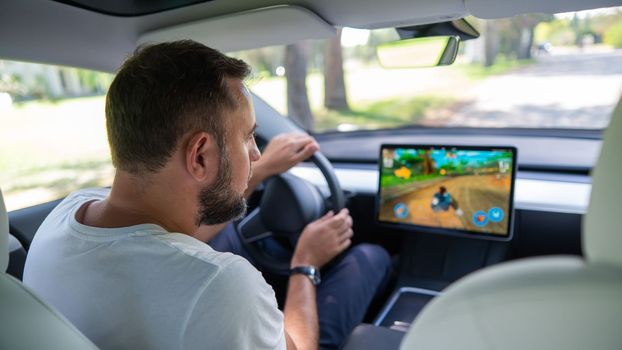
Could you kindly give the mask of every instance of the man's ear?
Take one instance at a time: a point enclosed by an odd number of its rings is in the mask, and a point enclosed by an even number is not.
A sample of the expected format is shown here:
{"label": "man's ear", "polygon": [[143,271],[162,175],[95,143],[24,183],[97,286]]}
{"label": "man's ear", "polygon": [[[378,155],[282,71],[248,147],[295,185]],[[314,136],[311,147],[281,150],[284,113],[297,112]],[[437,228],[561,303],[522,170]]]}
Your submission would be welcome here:
{"label": "man's ear", "polygon": [[205,132],[197,132],[189,138],[185,151],[185,158],[186,168],[190,175],[199,181],[204,181],[213,176],[217,173],[219,152],[218,154],[218,147],[213,137],[209,134]]}

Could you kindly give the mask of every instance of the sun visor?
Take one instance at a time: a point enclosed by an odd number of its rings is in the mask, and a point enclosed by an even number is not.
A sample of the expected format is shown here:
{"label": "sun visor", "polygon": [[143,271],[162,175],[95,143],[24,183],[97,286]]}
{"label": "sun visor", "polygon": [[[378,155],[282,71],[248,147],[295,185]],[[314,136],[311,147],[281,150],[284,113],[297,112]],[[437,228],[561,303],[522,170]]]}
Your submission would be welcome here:
{"label": "sun visor", "polygon": [[620,0],[593,0],[589,1],[581,0],[522,0],[518,1],[514,0],[465,0],[467,10],[473,15],[479,18],[486,19],[492,19],[509,17],[521,14],[532,13],[546,13],[550,14],[592,9],[606,7],[620,6],[622,3]]}
{"label": "sun visor", "polygon": [[276,6],[197,21],[144,33],[138,39],[139,44],[164,42],[185,39],[191,39],[224,52],[230,52],[276,45],[288,44],[307,39],[319,39],[333,36],[336,32],[335,28],[314,13],[304,8],[293,6]]}

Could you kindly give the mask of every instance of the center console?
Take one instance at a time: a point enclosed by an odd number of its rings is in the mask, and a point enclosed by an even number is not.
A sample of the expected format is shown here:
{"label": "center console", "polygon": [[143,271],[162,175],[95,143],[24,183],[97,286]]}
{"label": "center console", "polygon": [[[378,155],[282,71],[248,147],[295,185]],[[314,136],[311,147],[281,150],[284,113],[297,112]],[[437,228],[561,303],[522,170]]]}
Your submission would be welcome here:
{"label": "center console", "polygon": [[379,157],[379,178],[375,217],[376,223],[388,228],[393,232],[402,232],[399,274],[396,289],[371,325],[362,325],[356,328],[343,349],[398,349],[401,341],[415,319],[429,301],[440,295],[447,286],[456,280],[479,269],[504,260],[514,229],[514,193],[517,155],[516,148],[509,146],[392,145],[381,145]]}
{"label": "center console", "polygon": [[374,325],[388,328],[399,331],[406,332],[415,318],[426,304],[435,297],[441,294],[440,292],[426,289],[411,287],[401,287],[392,296],[374,321]]}

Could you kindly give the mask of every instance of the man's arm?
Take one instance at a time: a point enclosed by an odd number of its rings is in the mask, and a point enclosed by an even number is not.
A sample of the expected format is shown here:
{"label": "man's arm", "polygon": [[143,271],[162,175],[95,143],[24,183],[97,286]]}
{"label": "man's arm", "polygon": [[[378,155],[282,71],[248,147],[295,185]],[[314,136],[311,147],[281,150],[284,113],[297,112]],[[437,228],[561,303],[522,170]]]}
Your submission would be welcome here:
{"label": "man's arm", "polygon": [[[352,219],[349,215],[348,210],[344,209],[337,216],[330,212],[323,217],[309,224],[302,233],[299,240],[291,262],[291,267],[311,265],[320,268],[344,250],[351,244],[352,230]],[[284,312],[286,337],[288,350],[295,349],[317,349],[319,341],[319,328],[315,287],[307,276],[298,274],[290,276]]]}
{"label": "man's arm", "polygon": [[301,133],[285,133],[277,136],[273,138],[263,151],[261,158],[252,164],[253,170],[245,195],[248,199],[257,186],[268,177],[284,172],[304,160],[308,158],[319,149],[319,145],[311,136]]}
{"label": "man's arm", "polygon": [[285,331],[288,350],[296,349],[300,350],[313,349],[317,349],[319,342],[319,327],[316,300],[316,288],[307,276],[298,274],[290,276],[284,313]]}

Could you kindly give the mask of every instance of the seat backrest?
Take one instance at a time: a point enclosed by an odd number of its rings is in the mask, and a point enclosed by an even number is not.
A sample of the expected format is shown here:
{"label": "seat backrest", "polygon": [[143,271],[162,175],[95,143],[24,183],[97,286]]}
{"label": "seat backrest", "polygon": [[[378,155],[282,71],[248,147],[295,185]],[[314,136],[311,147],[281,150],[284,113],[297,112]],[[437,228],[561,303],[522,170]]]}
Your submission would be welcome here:
{"label": "seat backrest", "polygon": [[96,346],[83,335],[61,315],[41,300],[19,281],[5,273],[8,264],[9,254],[8,242],[9,238],[9,231],[8,218],[1,190],[0,191],[0,302],[0,349],[96,349]]}
{"label": "seat backrest", "polygon": [[9,259],[9,229],[8,216],[4,202],[1,190],[0,188],[0,272],[4,273],[3,272],[7,270]]}
{"label": "seat backrest", "polygon": [[401,345],[401,349],[446,349],[455,348],[484,350],[489,349],[622,349],[622,333],[619,328],[622,323],[622,215],[619,204],[622,199],[622,186],[618,183],[622,169],[622,98],[614,111],[609,127],[604,134],[601,153],[593,173],[590,206],[584,219],[583,240],[585,260],[575,257],[559,257],[535,258],[501,264],[476,272],[451,285],[444,294],[430,302],[417,317]]}
{"label": "seat backrest", "polygon": [[587,260],[591,263],[613,265],[622,268],[622,212],[619,208],[622,208],[622,98],[614,111],[609,127],[604,134],[603,142],[598,162],[592,173],[592,187],[589,207],[583,222],[583,250]]}

